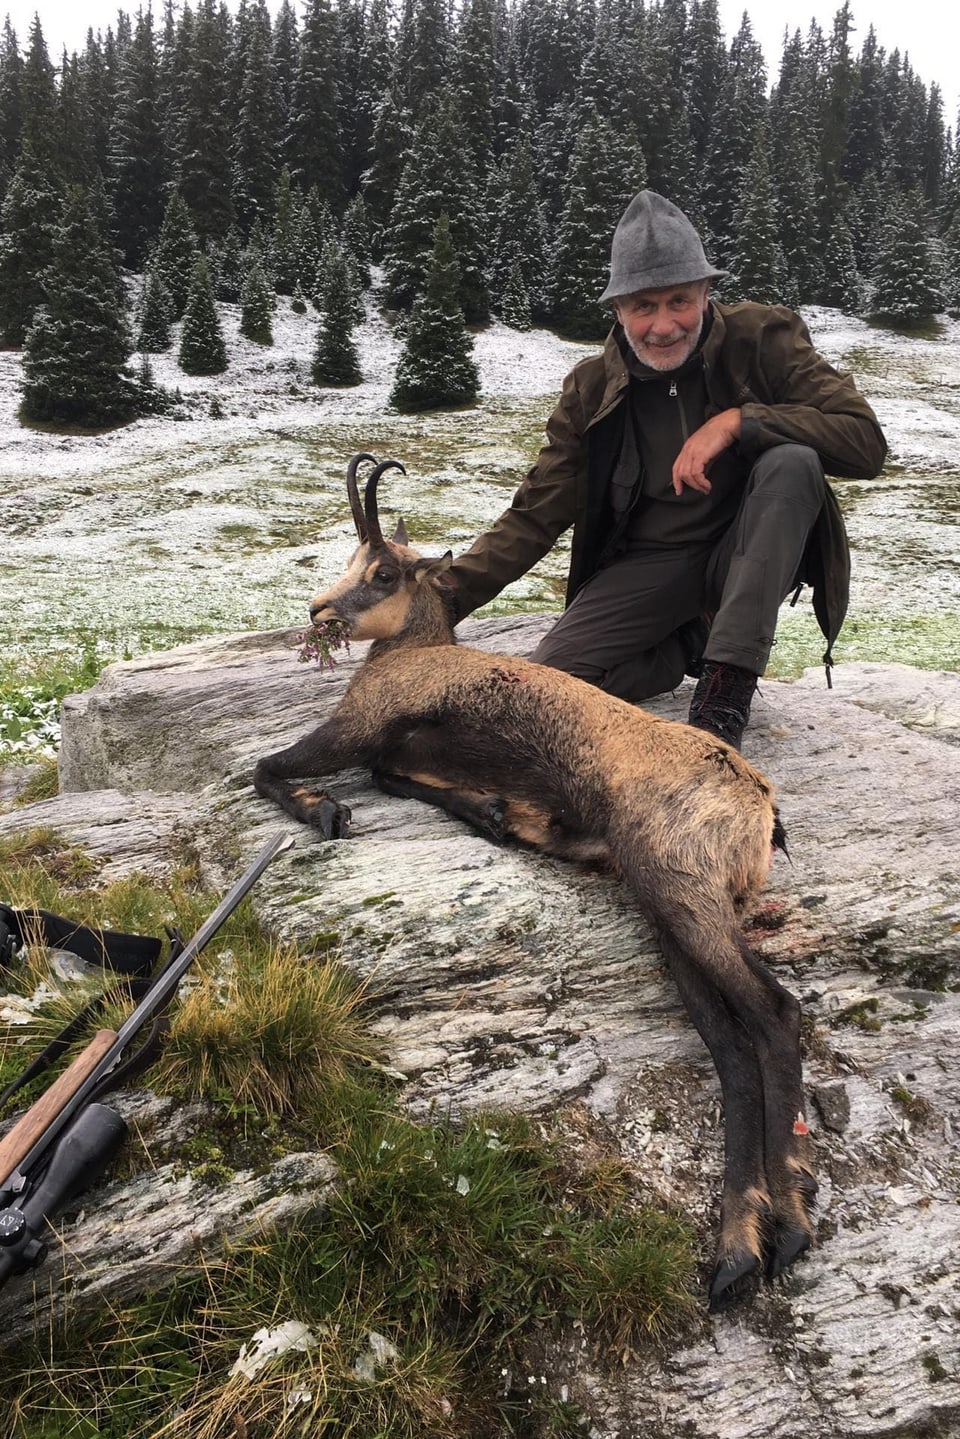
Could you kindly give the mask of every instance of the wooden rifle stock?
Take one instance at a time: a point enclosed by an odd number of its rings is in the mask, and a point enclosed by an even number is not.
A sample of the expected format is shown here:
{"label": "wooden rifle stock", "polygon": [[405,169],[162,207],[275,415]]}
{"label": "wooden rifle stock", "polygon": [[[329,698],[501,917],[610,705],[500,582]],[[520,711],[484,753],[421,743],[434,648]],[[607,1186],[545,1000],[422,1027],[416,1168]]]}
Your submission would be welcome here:
{"label": "wooden rifle stock", "polygon": [[50,1123],[89,1077],[116,1040],[116,1031],[104,1029],[97,1032],[93,1039],[34,1104],[28,1109],[0,1142],[0,1186],[10,1177],[43,1134]]}

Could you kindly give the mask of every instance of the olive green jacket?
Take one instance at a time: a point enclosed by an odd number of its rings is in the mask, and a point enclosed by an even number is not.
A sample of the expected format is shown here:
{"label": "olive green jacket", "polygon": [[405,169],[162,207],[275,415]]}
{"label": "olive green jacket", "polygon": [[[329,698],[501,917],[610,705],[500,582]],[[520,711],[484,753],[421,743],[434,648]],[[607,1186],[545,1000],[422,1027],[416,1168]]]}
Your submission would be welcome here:
{"label": "olive green jacket", "polygon": [[[450,568],[460,617],[479,607],[532,567],[568,528],[574,526],[567,604],[599,566],[614,523],[610,500],[610,480],[620,452],[629,379],[614,326],[600,354],[579,362],[566,378],[557,407],[547,423],[547,441],[507,510]],[[875,415],[848,375],[836,370],[815,351],[804,321],[789,309],[747,302],[730,306],[711,301],[712,319],[701,350],[708,401],[707,417],[734,406],[741,409],[741,436],[737,446],[746,470],[757,456],[774,445],[797,442],[815,449],[828,475],[868,479],[880,473],[887,447]],[[831,646],[846,614],[849,579],[849,553],[843,523],[830,487],[809,548],[803,578],[814,587],[814,610]]]}

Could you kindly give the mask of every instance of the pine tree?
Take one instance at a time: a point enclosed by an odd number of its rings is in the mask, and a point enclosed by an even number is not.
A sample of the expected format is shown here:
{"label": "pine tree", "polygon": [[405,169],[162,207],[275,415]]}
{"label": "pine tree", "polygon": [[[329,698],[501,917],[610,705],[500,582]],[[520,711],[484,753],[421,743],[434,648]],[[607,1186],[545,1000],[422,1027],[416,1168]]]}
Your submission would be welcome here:
{"label": "pine tree", "polygon": [[270,16],[262,0],[250,16],[250,33],[239,90],[237,120],[233,143],[233,202],[239,225],[246,236],[256,217],[266,224],[273,216],[276,169],[281,142],[279,108],[274,62],[272,54]]}
{"label": "pine tree", "polygon": [[340,116],[340,41],[337,20],[327,0],[309,0],[300,43],[299,60],[286,145],[286,157],[293,179],[303,191],[316,185],[322,197],[335,206],[340,207],[344,190],[343,140]]}
{"label": "pine tree", "polygon": [[115,119],[110,132],[108,166],[108,188],[114,212],[114,235],[128,266],[138,268],[143,261],[148,245],[158,234],[163,218],[163,185],[166,174],[166,154],[160,109],[158,60],[153,34],[151,14],[139,14],[132,41],[121,64]]}
{"label": "pine tree", "polygon": [[188,208],[201,241],[221,241],[232,222],[230,118],[227,109],[227,49],[223,21],[213,0],[202,0],[194,15],[191,40],[181,76],[178,143],[178,187]]}
{"label": "pine tree", "polygon": [[955,318],[960,314],[960,207],[958,207],[945,233],[943,240],[943,301],[948,312]]}
{"label": "pine tree", "polygon": [[473,342],[465,327],[459,296],[458,264],[451,237],[449,220],[444,211],[437,222],[432,257],[423,295],[415,304],[408,323],[405,344],[399,360],[390,402],[401,411],[415,411],[470,404],[476,399],[479,385],[478,371],[472,356]]}
{"label": "pine tree", "polygon": [[322,318],[313,357],[311,373],[314,383],[323,386],[354,386],[363,382],[357,350],[352,338],[352,332],[355,322],[351,291],[351,278],[346,254],[338,246],[336,252],[330,255],[327,265],[325,283],[320,299]]}
{"label": "pine tree", "polygon": [[611,241],[616,224],[631,198],[644,185],[643,156],[639,149],[623,145],[607,121],[595,115],[584,127],[576,143],[567,177],[564,209],[557,230],[556,247],[551,268],[550,315],[561,334],[580,339],[602,339],[612,320],[599,299],[607,281]]}
{"label": "pine tree", "polygon": [[419,122],[430,103],[446,88],[452,65],[452,39],[449,26],[449,8],[445,0],[417,0],[416,4],[409,3],[405,6],[398,29],[395,82],[399,89],[399,102],[411,115],[415,123]]}
{"label": "pine tree", "polygon": [[356,195],[347,207],[344,213],[342,233],[343,244],[353,258],[361,290],[369,288],[372,282],[369,219],[362,195]]}
{"label": "pine tree", "polygon": [[382,98],[375,112],[371,149],[370,167],[362,177],[362,191],[370,223],[372,254],[382,260],[386,246],[390,221],[411,141],[409,116],[398,107],[393,93],[389,90]]}
{"label": "pine tree", "polygon": [[0,216],[0,342],[6,345],[20,346],[38,306],[45,300],[43,277],[52,260],[55,234],[62,205],[62,196],[49,179],[46,167],[40,164],[31,147],[25,143],[17,168],[6,195]]}
{"label": "pine tree", "polygon": [[873,315],[907,323],[926,318],[936,313],[942,300],[936,281],[937,276],[929,239],[922,196],[916,191],[892,207],[878,247],[876,265],[873,273],[870,311]]}
{"label": "pine tree", "polygon": [[470,145],[477,173],[482,176],[487,174],[494,159],[495,121],[493,98],[496,82],[495,59],[495,24],[493,0],[467,0],[462,14],[457,49],[457,63],[460,77],[458,86],[464,129]]}
{"label": "pine tree", "polygon": [[172,317],[172,304],[169,294],[161,280],[151,266],[145,273],[139,316],[139,324],[137,336],[137,348],[144,353],[161,353],[168,350],[172,343],[171,321]]}
{"label": "pine tree", "polygon": [[848,314],[856,314],[860,310],[863,299],[863,281],[857,270],[856,257],[849,227],[843,212],[837,215],[825,247],[822,277],[819,284],[817,297],[822,304],[835,307]]}
{"label": "pine tree", "polygon": [[231,226],[221,244],[209,247],[208,258],[215,297],[219,301],[230,303],[240,302],[244,275],[243,247],[237,226]]}
{"label": "pine tree", "polygon": [[120,423],[138,412],[136,386],[126,366],[131,350],[123,288],[108,247],[92,218],[86,195],[79,186],[70,189],[54,244],[53,260],[44,277],[46,303],[39,308],[24,341],[22,417],[28,419],[93,428]]}
{"label": "pine tree", "polygon": [[16,33],[7,16],[0,39],[0,204],[4,198],[15,169],[21,146],[23,119],[21,94],[23,65]]}
{"label": "pine tree", "polygon": [[227,368],[226,348],[214,300],[207,263],[202,255],[195,261],[183,324],[178,359],[182,369],[190,375],[207,375],[221,373]]}
{"label": "pine tree", "polygon": [[761,127],[757,133],[753,155],[747,172],[736,216],[736,231],[729,261],[732,278],[724,293],[735,297],[772,305],[783,300],[783,259],[777,236],[776,202],[770,175],[765,127]]}
{"label": "pine tree", "polygon": [[[394,67],[389,0],[372,0],[364,13],[364,26],[357,64],[346,170],[347,189],[353,195],[360,188],[373,159],[375,126],[382,101],[389,92]],[[387,203],[387,214],[392,197],[392,192]]]}
{"label": "pine tree", "polygon": [[189,212],[180,192],[174,190],[168,200],[153,261],[154,267],[170,296],[173,307],[173,319],[180,319],[184,314],[196,260],[199,253],[196,235]]}
{"label": "pine tree", "polygon": [[500,310],[502,321],[510,327],[519,331],[528,331],[532,326],[531,308],[529,294],[523,272],[521,260],[518,256],[511,265],[507,282],[502,295]]}
{"label": "pine tree", "polygon": [[244,336],[262,345],[273,345],[272,325],[273,293],[268,283],[260,257],[255,253],[248,264],[241,292],[241,315],[240,330]]}
{"label": "pine tree", "polygon": [[528,135],[521,134],[490,177],[487,200],[488,226],[488,268],[489,286],[494,305],[502,314],[508,288],[517,290],[512,275],[514,266],[519,264],[528,306],[534,296],[534,307],[538,313],[544,313],[545,233],[537,187],[533,148]]}
{"label": "pine tree", "polygon": [[60,139],[57,122],[58,103],[54,68],[49,57],[39,18],[36,14],[30,28],[27,49],[20,76],[20,100],[22,116],[22,144],[31,150],[38,163],[45,168],[55,182],[62,178],[59,171]]}
{"label": "pine tree", "polygon": [[[451,97],[445,97],[426,117],[419,128],[402,175],[388,229],[384,257],[388,303],[408,308],[423,289],[432,258],[436,225],[441,214],[446,212],[460,273],[460,301],[468,322],[484,322],[489,316],[489,298],[483,268],[484,248],[483,239],[484,219],[469,149]],[[451,164],[451,156],[457,156],[457,164]]]}
{"label": "pine tree", "polygon": [[300,264],[298,254],[297,237],[302,207],[298,193],[293,190],[289,169],[284,167],[275,186],[273,203],[274,217],[270,247],[277,294],[289,295],[294,292],[300,276]]}

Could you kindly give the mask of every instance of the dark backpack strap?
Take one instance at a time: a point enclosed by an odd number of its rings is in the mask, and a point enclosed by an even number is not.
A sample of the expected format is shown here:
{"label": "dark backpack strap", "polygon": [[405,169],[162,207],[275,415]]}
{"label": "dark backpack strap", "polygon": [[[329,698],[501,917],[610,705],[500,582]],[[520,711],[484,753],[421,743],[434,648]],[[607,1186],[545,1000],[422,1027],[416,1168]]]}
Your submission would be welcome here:
{"label": "dark backpack strap", "polygon": [[[87,962],[110,970],[122,977],[122,984],[91,999],[0,1095],[0,1110],[18,1092],[55,1062],[111,1000],[131,998],[136,1002],[143,997],[153,982],[150,976],[163,945],[159,939],[86,926],[41,909],[19,910],[0,904],[0,967],[11,967],[15,955],[25,943],[39,942],[51,948],[66,950]],[[171,960],[182,950],[182,939],[178,931],[169,931],[172,944]],[[111,1085],[135,1065],[129,1059],[111,1079]]]}
{"label": "dark backpack strap", "polygon": [[0,904],[0,964],[8,967],[14,955],[26,942],[38,942],[51,948],[67,950],[85,961],[127,976],[143,977],[151,972],[160,955],[162,943],[159,939],[82,925],[77,922],[41,909],[16,909]]}

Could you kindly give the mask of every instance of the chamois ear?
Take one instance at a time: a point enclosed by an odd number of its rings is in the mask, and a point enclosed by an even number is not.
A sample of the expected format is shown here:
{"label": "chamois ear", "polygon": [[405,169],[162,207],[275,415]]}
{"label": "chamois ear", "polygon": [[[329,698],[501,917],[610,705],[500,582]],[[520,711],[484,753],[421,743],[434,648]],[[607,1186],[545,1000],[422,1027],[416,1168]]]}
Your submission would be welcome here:
{"label": "chamois ear", "polygon": [[392,537],[392,542],[405,546],[409,546],[409,537],[402,517],[398,517],[397,525],[394,533]]}
{"label": "chamois ear", "polygon": [[413,570],[413,577],[419,585],[426,579],[435,579],[449,569],[453,562],[452,551],[447,551],[442,557],[422,559],[418,560]]}

